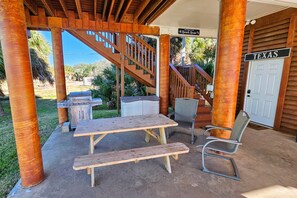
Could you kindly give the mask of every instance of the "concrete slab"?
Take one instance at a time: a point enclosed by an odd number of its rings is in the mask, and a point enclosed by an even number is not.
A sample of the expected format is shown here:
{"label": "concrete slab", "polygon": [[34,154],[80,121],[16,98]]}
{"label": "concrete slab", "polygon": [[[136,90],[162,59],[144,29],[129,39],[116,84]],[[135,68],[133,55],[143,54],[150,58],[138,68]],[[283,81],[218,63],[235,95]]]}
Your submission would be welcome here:
{"label": "concrete slab", "polygon": [[[19,181],[8,197],[18,198],[49,197],[98,197],[102,198],[119,197],[129,198],[140,197],[181,197],[185,198],[190,197],[242,197],[241,194],[255,190],[275,186],[280,186],[297,188],[297,144],[294,136],[284,134],[271,130],[256,130],[248,128],[243,137],[243,146],[240,147],[238,152],[233,156],[239,169],[241,181],[236,181],[201,172],[201,155],[196,147],[197,143],[193,146],[189,144],[191,137],[180,134],[177,134],[171,137],[170,141],[178,141],[186,143],[190,150],[189,154],[181,155],[178,161],[171,160],[173,174],[170,174],[164,170],[162,159],[157,159],[142,161],[136,164],[130,163],[100,168],[95,169],[96,187],[90,188],[90,176],[86,174],[86,171],[74,171],[72,167],[75,156],[83,155],[88,153],[88,138],[74,138],[72,132],[68,133],[61,133],[60,129],[55,130],[43,148],[43,159],[46,178],[42,183],[37,186],[27,189],[22,188]],[[154,139],[148,144],[144,142],[145,132],[132,132],[107,136],[96,148],[94,152],[103,152],[140,147],[158,144]],[[209,168],[222,171],[231,172],[231,165],[226,161],[219,159],[210,159],[206,162]]]}

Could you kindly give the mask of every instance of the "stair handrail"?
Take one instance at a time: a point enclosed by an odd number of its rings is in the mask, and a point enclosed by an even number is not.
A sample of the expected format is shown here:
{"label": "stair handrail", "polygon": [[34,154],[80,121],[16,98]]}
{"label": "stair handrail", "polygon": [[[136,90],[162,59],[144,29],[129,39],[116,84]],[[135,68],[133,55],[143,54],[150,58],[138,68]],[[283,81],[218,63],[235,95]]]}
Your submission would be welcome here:
{"label": "stair handrail", "polygon": [[138,36],[134,34],[127,34],[126,41],[126,45],[125,56],[133,62],[138,66],[151,75],[155,78],[156,74],[155,72],[156,68],[156,49],[154,48],[144,41]]}
{"label": "stair handrail", "polygon": [[170,68],[170,102],[173,107],[175,103],[175,98],[194,98],[195,87],[190,85],[187,81],[180,73],[172,64],[169,64]]}
{"label": "stair handrail", "polygon": [[[86,31],[86,34],[89,35],[95,35],[95,39],[97,39],[96,35],[97,37],[98,35],[98,41],[106,42],[105,43],[105,44],[109,45],[105,47],[113,48],[118,51],[120,50],[120,49],[119,45],[115,44],[114,37],[113,38],[114,33],[106,32],[98,32],[90,31]],[[118,37],[116,34],[116,38],[118,39]]]}
{"label": "stair handrail", "polygon": [[208,101],[211,106],[213,101],[213,100],[211,97],[209,92],[207,92],[206,87],[208,84],[212,84],[213,82],[213,78],[202,69],[199,65],[195,64],[193,65],[194,73],[195,87],[198,92]]}

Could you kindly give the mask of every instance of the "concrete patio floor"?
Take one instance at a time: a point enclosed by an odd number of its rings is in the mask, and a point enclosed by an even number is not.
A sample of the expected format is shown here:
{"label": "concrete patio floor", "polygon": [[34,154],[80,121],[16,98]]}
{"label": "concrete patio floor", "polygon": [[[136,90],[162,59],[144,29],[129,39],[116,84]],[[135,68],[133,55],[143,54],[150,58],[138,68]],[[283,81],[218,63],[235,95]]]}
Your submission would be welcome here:
{"label": "concrete patio floor", "polygon": [[[185,142],[190,149],[190,153],[182,155],[178,161],[171,159],[172,170],[172,174],[167,173],[163,166],[162,158],[143,161],[136,163],[129,163],[99,168],[95,169],[95,173],[96,187],[90,188],[90,176],[86,174],[86,171],[75,171],[72,169],[74,157],[88,153],[88,138],[73,138],[73,132],[67,133],[61,133],[59,129],[55,130],[49,139],[43,147],[43,157],[46,179],[40,184],[29,189],[22,188],[19,181],[8,197],[18,198],[47,197],[97,197],[104,198],[122,197],[126,198],[143,197],[220,197],[242,197],[242,193],[277,185],[297,188],[297,144],[294,136],[289,135],[277,132],[269,129],[265,130],[256,130],[248,128],[244,135],[242,140],[243,146],[239,147],[239,151],[233,156],[239,169],[241,181],[236,181],[201,172],[201,155],[196,147],[197,143],[194,146],[189,144],[191,138],[185,135],[177,134],[170,138],[170,141],[176,141]],[[107,136],[104,140],[97,145],[95,152],[103,152],[148,146],[158,144],[154,139],[148,144],[144,142],[145,132],[132,132]],[[221,159],[212,159],[208,158],[207,164],[210,169],[231,173],[231,164]]]}

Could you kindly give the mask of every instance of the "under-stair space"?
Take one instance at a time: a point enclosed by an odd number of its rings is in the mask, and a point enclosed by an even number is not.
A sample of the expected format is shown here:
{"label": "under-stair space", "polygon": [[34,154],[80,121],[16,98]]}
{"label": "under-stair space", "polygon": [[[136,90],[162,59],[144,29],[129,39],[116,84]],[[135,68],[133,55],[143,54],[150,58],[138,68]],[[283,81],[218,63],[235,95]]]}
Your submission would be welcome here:
{"label": "under-stair space", "polygon": [[139,37],[137,35],[123,34],[114,33],[106,32],[82,31],[76,30],[68,30],[68,32],[81,41],[115,65],[120,69],[123,62],[125,72],[134,78],[141,83],[147,86],[152,87],[156,87],[156,74],[155,70],[156,66],[156,50]]}
{"label": "under-stair space", "polygon": [[205,100],[202,95],[196,92],[194,95],[194,99],[198,99],[199,100],[197,112],[197,117],[195,121],[195,128],[202,128],[206,126],[211,124],[211,107],[209,103]]}
{"label": "under-stair space", "polygon": [[[156,88],[156,49],[151,46],[138,36],[133,34],[129,34],[104,32],[84,31],[76,30],[68,30],[68,32],[94,50],[119,68],[124,64],[124,71],[141,83],[150,88]],[[197,65],[185,66],[179,66],[175,67],[170,64],[170,102],[173,107],[174,105],[174,100],[181,97],[194,98],[199,100],[199,104],[197,112],[197,118],[195,124],[195,128],[204,127],[211,123],[211,108],[212,100],[210,96],[206,91],[206,85],[212,82],[212,78],[201,68]]]}
{"label": "under-stair space", "polygon": [[212,100],[210,96],[206,91],[206,85],[212,83],[212,78],[201,68],[197,65],[185,66],[176,66],[170,65],[170,104],[174,107],[175,98],[191,98],[198,99],[199,101],[197,112],[197,117],[195,123],[195,128],[202,128],[207,125],[211,124],[211,108]]}

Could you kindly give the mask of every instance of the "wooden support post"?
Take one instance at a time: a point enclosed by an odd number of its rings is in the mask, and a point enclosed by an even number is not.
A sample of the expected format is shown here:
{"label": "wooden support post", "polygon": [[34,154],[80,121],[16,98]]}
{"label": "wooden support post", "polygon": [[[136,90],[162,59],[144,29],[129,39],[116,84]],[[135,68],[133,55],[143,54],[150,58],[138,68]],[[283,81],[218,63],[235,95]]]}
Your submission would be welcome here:
{"label": "wooden support post", "polygon": [[[297,53],[292,50],[291,55],[290,57],[286,58],[285,58],[284,62],[282,75],[279,92],[278,100],[275,117],[274,128],[274,129],[279,130],[280,130],[281,120],[282,119],[285,102],[285,99],[287,91],[288,83],[290,72],[291,63],[293,58],[294,53]],[[293,48],[295,44],[296,30],[296,22],[297,20],[295,15],[292,15],[290,19],[290,24],[287,38],[287,42],[286,47],[289,48]]]}
{"label": "wooden support post", "polygon": [[116,66],[115,70],[116,68],[116,86],[117,100],[117,111],[119,115],[120,112],[120,89],[119,80],[119,76],[120,72],[118,68]]}
{"label": "wooden support post", "polygon": [[[246,87],[248,75],[249,66],[249,62],[245,62],[244,65],[243,77],[242,79],[241,94],[239,110],[243,109],[244,105],[244,100],[246,91]],[[249,35],[248,48],[247,52],[250,53],[253,51],[254,34],[255,30],[254,26],[250,26]]]}
{"label": "wooden support post", "polygon": [[120,33],[120,38],[121,54],[121,96],[124,96],[125,94],[125,84],[124,86],[125,82],[124,78],[125,68],[125,60],[126,40],[125,41],[126,37],[126,34],[124,33]]}
{"label": "wooden support post", "polygon": [[[55,78],[56,92],[57,102],[62,100],[66,100],[67,98],[66,87],[65,80],[64,61],[63,57],[62,36],[61,29],[59,28],[53,28],[51,29],[52,37],[52,46],[53,50],[54,66]],[[58,108],[58,115],[60,127],[62,124],[68,120],[68,113],[67,108]]]}
{"label": "wooden support post", "polygon": [[9,94],[11,111],[15,136],[18,159],[22,185],[28,187],[36,185],[43,181],[44,177],[40,139],[38,129],[38,120],[37,116],[36,105],[30,61],[27,37],[25,15],[23,1],[17,0],[13,0],[9,1],[5,0],[0,0],[0,29],[1,43]]}
{"label": "wooden support post", "polygon": [[[246,0],[221,0],[220,27],[219,31],[218,50],[214,88],[214,96],[212,116],[212,124],[215,125],[229,128],[233,127],[235,117],[237,98],[240,67],[242,52],[246,14]],[[216,130],[211,134],[217,137],[229,139],[230,135],[230,131]]]}
{"label": "wooden support post", "polygon": [[160,108],[160,113],[164,114],[162,115],[166,115],[168,114],[169,94],[169,70],[170,50],[170,36],[168,35],[161,35],[160,38],[160,59],[159,80],[159,84]]}

